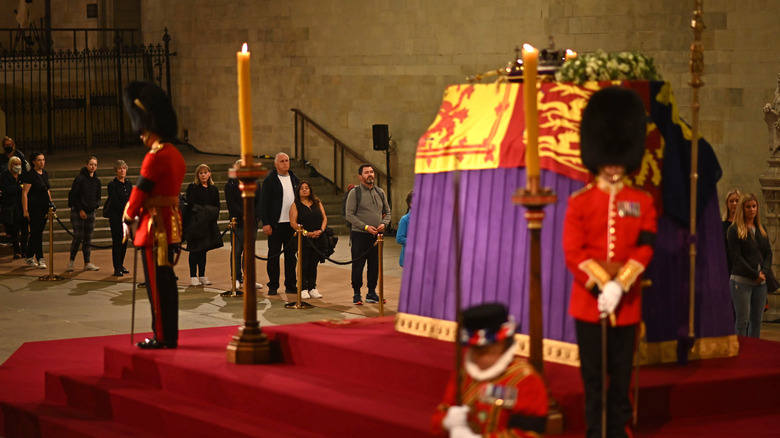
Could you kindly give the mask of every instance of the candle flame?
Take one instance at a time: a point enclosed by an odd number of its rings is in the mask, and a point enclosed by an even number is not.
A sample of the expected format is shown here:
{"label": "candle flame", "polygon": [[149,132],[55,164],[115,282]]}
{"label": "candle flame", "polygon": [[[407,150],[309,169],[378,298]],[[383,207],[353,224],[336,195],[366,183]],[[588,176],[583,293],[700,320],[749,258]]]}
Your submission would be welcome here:
{"label": "candle flame", "polygon": [[566,54],[570,56],[572,55],[576,55],[576,52],[572,51],[574,50],[568,49],[566,50]]}
{"label": "candle flame", "polygon": [[243,43],[242,49],[242,53],[247,53],[248,51],[248,47],[247,43]]}
{"label": "candle flame", "polygon": [[531,53],[531,52],[535,52],[536,50],[532,45],[525,43],[524,43],[523,47],[523,51]]}

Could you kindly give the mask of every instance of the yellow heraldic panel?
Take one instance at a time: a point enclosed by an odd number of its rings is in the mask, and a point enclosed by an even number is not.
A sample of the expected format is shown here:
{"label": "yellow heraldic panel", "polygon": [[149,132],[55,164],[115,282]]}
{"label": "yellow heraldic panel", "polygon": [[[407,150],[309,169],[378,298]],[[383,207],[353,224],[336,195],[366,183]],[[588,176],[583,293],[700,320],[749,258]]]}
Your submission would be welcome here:
{"label": "yellow heraldic panel", "polygon": [[441,107],[433,123],[418,142],[415,166],[415,173],[435,173],[451,171],[458,169],[490,169],[499,167],[500,148],[514,111],[520,84],[500,83],[498,84],[470,84],[452,85],[446,89]]}

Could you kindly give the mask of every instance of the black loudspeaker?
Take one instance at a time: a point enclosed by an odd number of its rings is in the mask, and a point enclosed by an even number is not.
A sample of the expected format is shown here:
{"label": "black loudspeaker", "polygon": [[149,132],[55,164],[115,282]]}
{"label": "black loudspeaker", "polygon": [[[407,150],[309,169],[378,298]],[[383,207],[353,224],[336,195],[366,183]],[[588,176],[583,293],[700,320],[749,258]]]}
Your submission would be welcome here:
{"label": "black loudspeaker", "polygon": [[389,146],[389,134],[388,125],[384,124],[372,124],[373,132],[373,149],[376,151],[384,151],[388,150]]}

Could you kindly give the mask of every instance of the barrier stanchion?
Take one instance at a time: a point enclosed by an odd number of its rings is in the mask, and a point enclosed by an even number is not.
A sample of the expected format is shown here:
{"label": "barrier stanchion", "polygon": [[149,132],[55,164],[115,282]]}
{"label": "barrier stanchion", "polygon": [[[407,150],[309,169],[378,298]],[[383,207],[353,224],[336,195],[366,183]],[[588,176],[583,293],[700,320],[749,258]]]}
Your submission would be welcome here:
{"label": "barrier stanchion", "polygon": [[384,307],[385,299],[384,301],[383,280],[383,234],[378,234],[377,237],[378,264],[378,278],[379,312],[380,317],[384,316]]}
{"label": "barrier stanchion", "polygon": [[[237,275],[236,256],[235,250],[236,242],[235,229],[237,225],[237,220],[233,216],[228,224],[228,228],[231,232],[231,250],[230,255],[231,259],[230,263],[231,269],[231,283],[230,290],[219,294],[224,297],[231,296],[238,296],[236,289],[236,279]],[[243,292],[240,294],[243,295]]]}
{"label": "barrier stanchion", "polygon": [[48,216],[49,228],[49,274],[44,276],[39,277],[39,281],[56,281],[63,280],[65,277],[58,276],[53,274],[54,266],[53,260],[54,248],[54,242],[53,238],[54,234],[54,226],[53,224],[55,216],[54,208],[49,208]]}
{"label": "barrier stanchion", "polygon": [[297,252],[297,294],[296,301],[286,303],[284,307],[288,309],[308,309],[313,308],[313,306],[301,300],[302,286],[302,279],[303,271],[302,267],[303,251],[303,238],[306,233],[302,225],[299,224],[296,232],[298,245]]}

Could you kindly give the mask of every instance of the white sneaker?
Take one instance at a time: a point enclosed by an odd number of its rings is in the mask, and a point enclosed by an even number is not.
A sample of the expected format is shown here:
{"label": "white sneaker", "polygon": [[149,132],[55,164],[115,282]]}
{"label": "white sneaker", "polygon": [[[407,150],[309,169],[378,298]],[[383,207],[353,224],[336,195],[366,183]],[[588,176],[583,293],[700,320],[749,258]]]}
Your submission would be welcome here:
{"label": "white sneaker", "polygon": [[191,277],[191,279],[190,286],[192,287],[196,286],[200,286],[201,284],[197,277]]}
{"label": "white sneaker", "polygon": [[308,290],[302,290],[301,295],[301,299],[310,299],[311,297]]}
{"label": "white sneaker", "polygon": [[74,270],[74,260],[70,260],[68,263],[66,270],[66,272],[73,272]]}
{"label": "white sneaker", "polygon": [[235,289],[238,290],[242,290],[243,286],[243,284],[237,280],[236,279],[235,285]]}
{"label": "white sneaker", "polygon": [[42,258],[41,257],[38,261],[38,268],[41,269],[46,269],[47,267],[47,266],[44,259]]}
{"label": "white sneaker", "polygon": [[203,277],[199,277],[200,284],[203,285],[210,285],[212,284],[210,280],[206,277],[205,276]]}
{"label": "white sneaker", "polygon": [[100,268],[91,263],[87,263],[84,268],[85,271],[98,271]]}
{"label": "white sneaker", "polygon": [[313,298],[317,299],[322,298],[322,296],[318,291],[317,289],[312,289],[308,292],[312,299]]}
{"label": "white sneaker", "polygon": [[25,262],[26,262],[28,266],[33,266],[37,267],[38,265],[35,259],[31,257],[29,258],[25,258]]}

